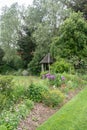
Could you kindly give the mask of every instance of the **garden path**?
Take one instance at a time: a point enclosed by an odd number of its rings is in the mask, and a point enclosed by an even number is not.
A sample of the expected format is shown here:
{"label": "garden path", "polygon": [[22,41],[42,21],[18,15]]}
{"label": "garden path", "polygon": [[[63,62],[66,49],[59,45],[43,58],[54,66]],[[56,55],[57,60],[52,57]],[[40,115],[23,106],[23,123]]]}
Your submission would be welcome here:
{"label": "garden path", "polygon": [[67,102],[73,97],[81,90],[79,89],[77,89],[77,90],[69,92],[66,98],[63,103],[64,104],[62,104],[58,107],[55,109],[48,107],[41,103],[36,103],[33,109],[27,117],[26,119],[21,121],[19,125],[17,130],[37,130],[35,129],[45,121],[52,115],[62,107],[60,106],[62,106]]}

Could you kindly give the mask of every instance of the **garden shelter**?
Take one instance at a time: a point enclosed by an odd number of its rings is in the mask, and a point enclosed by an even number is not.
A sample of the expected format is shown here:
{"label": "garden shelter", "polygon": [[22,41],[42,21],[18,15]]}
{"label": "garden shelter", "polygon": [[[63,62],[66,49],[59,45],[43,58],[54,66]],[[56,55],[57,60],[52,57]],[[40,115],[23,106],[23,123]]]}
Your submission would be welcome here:
{"label": "garden shelter", "polygon": [[50,71],[50,66],[53,62],[53,58],[51,56],[49,52],[45,57],[42,57],[44,58],[40,61],[41,67],[42,72],[43,71],[48,71],[46,70]]}

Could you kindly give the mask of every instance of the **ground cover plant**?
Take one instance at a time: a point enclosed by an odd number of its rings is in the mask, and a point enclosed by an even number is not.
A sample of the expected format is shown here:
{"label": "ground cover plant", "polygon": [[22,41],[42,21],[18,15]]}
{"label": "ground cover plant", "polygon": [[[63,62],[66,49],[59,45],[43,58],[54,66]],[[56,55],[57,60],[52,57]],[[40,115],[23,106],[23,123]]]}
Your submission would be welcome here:
{"label": "ground cover plant", "polygon": [[42,125],[38,128],[36,129],[39,130],[87,130],[87,115],[86,117],[87,113],[87,88],[86,88],[83,90],[75,97],[63,107],[56,113],[50,118]]}
{"label": "ground cover plant", "polygon": [[[15,84],[15,80],[13,76],[0,76],[0,91],[1,89],[0,94],[0,122],[1,128],[7,127],[6,128],[9,130],[15,130],[17,128],[18,124],[19,123],[21,119],[25,118],[29,113],[31,109],[32,109],[34,105],[33,101],[32,101],[27,98],[25,92],[26,94],[26,87],[21,84],[21,86],[18,86],[20,85],[16,82]],[[23,88],[25,87],[25,89]]]}
{"label": "ground cover plant", "polygon": [[12,90],[13,82],[12,80],[14,79],[12,77],[4,76],[0,76],[0,113],[5,107],[8,108],[9,108],[12,103],[11,101],[12,97],[11,92],[12,94],[13,88]]}
{"label": "ground cover plant", "polygon": [[0,125],[4,125],[8,130],[16,130],[19,123],[21,119],[23,119],[28,115],[30,111],[34,106],[34,104],[31,100],[27,99],[27,100],[22,101],[22,103],[15,105],[9,108],[11,109],[7,110],[3,110],[1,114],[0,121]]}
{"label": "ground cover plant", "polygon": [[34,106],[34,102],[30,100],[29,96],[27,94],[27,90],[31,83],[34,82],[35,82],[35,83],[39,81],[41,84],[40,78],[36,77],[38,78],[33,77],[23,76],[16,77],[18,76],[0,76],[0,91],[1,89],[0,94],[0,113],[1,117],[0,118],[0,122],[1,128],[4,127],[5,127],[9,130],[15,130],[17,127],[21,119],[25,118],[28,115],[30,111],[33,107]]}

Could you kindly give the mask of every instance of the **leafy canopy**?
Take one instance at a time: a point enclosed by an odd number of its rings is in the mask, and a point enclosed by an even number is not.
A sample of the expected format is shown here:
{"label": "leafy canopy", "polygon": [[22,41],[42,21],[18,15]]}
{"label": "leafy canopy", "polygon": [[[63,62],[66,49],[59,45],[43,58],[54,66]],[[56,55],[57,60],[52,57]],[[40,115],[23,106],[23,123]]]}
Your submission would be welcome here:
{"label": "leafy canopy", "polygon": [[[59,36],[54,39],[52,44],[52,48],[51,49],[53,53],[54,53],[55,57],[56,55],[60,55],[61,57],[70,59],[73,56],[84,57],[82,56],[86,57],[87,55],[87,50],[86,52],[87,46],[87,24],[85,20],[83,19],[81,14],[79,13],[72,13],[70,17],[64,21],[64,22],[60,27],[59,32]],[[53,52],[54,50],[56,51],[54,52]]]}

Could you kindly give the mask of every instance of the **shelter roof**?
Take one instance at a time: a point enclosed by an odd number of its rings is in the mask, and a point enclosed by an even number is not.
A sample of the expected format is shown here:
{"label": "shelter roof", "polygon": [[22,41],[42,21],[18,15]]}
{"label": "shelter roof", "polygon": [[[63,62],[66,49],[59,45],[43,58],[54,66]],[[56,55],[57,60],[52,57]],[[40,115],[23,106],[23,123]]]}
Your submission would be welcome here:
{"label": "shelter roof", "polygon": [[40,62],[41,64],[48,63],[53,63],[53,59],[50,54],[49,52],[44,58],[43,56],[43,58]]}

